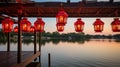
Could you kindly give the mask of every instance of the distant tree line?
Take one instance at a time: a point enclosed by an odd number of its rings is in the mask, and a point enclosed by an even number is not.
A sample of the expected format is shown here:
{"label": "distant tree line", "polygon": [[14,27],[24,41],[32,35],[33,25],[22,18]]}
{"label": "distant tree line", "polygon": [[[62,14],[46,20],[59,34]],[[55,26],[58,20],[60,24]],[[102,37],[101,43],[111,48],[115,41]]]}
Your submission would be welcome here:
{"label": "distant tree line", "polygon": [[[59,32],[51,32],[53,33],[47,32],[42,32],[42,39],[41,44],[44,45],[46,44],[44,43],[48,43],[51,42],[55,44],[56,44],[60,42],[70,42],[75,43],[76,42],[81,44],[85,42],[85,41],[89,41],[91,39],[115,39],[115,41],[120,42],[120,34],[112,35],[91,35],[83,33],[84,32],[78,33],[64,33],[60,34]],[[27,44],[35,42],[34,41],[34,33],[24,33],[23,31],[22,36],[22,42]],[[7,34],[2,32],[1,30],[0,32],[0,43],[4,43],[4,45],[7,41]],[[16,43],[17,43],[18,40],[17,39],[18,34],[13,32],[10,33],[11,38],[11,42]],[[37,39],[38,37],[37,42],[38,44],[39,42],[39,34],[41,33],[37,33]]]}
{"label": "distant tree line", "polygon": [[[51,32],[53,33],[47,32],[43,32],[42,35],[43,38],[46,39],[61,39],[65,40],[64,39],[69,40],[73,39],[71,40],[83,40],[96,39],[116,39],[120,40],[120,34],[112,35],[91,35],[83,33],[84,32],[78,33],[64,33],[60,34],[59,32]],[[33,36],[35,34],[33,33],[22,33],[22,37],[26,37],[25,38],[29,37],[30,40]],[[3,41],[7,39],[6,34],[1,31],[0,32],[0,41]],[[14,39],[14,37],[17,37],[17,33],[12,32],[10,33],[11,39]],[[38,33],[37,32],[37,37],[40,37],[38,35],[40,34]],[[30,37],[31,37],[31,38],[30,39]]]}

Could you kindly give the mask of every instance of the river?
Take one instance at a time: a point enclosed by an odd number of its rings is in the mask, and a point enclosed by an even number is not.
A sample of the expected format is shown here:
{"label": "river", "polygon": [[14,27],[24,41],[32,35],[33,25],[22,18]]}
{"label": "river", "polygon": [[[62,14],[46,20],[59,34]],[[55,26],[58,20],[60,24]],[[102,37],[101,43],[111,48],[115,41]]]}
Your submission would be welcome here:
{"label": "river", "polygon": [[[47,42],[41,46],[41,66],[44,67],[48,67],[48,53],[52,54],[51,55],[51,67],[120,67],[120,42],[118,42],[112,39],[113,40],[107,39],[90,39],[92,40],[81,42],[82,41],[78,42],[62,42],[64,41],[55,42],[49,41],[51,42]],[[21,43],[23,44],[22,49],[22,50],[27,51],[33,51],[33,43]],[[6,43],[0,43],[0,51],[6,51],[7,47],[6,49]],[[11,49],[12,51],[16,51],[17,49],[17,43],[11,43]],[[38,47],[38,42],[37,45]]]}

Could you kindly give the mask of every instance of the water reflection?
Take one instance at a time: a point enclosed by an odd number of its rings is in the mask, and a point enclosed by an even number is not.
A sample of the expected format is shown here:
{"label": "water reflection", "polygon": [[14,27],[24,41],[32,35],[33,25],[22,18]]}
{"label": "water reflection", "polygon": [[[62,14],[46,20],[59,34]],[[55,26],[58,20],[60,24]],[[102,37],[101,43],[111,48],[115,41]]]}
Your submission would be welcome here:
{"label": "water reflection", "polygon": [[[70,39],[72,40],[64,39],[44,39],[46,40],[42,40],[41,43],[43,45],[47,44],[45,43],[50,43],[51,42],[56,45],[60,43],[61,42],[69,42],[73,43],[84,44],[85,41],[89,41],[90,40],[86,40],[82,39],[84,40],[80,39],[79,40],[75,39]],[[29,44],[34,42],[34,40],[32,39],[23,39],[22,42],[24,44],[30,45]],[[2,44],[6,44],[7,42],[7,40],[1,40],[0,45]],[[9,42],[13,43],[17,43],[17,39],[16,40],[12,40]],[[39,43],[39,40],[37,40],[37,43]]]}
{"label": "water reflection", "polygon": [[[68,42],[73,43],[84,44],[85,42],[94,41],[98,41],[96,42],[102,41],[102,42],[106,41],[113,42],[111,41],[120,42],[120,40],[118,39],[69,39],[71,40],[67,39],[45,39],[41,41],[41,45],[45,45],[46,43],[50,43],[51,42],[56,45],[60,43],[61,42]],[[23,39],[22,42],[24,44],[30,45],[29,44],[34,42],[34,40],[32,39]],[[0,40],[0,45],[3,45],[7,43],[7,40]],[[18,43],[17,40],[18,39],[12,40],[11,38],[10,42],[15,44]],[[37,40],[37,43],[39,43],[39,40]]]}
{"label": "water reflection", "polygon": [[52,67],[120,67],[120,57],[119,59],[120,55],[120,47],[119,42],[115,42],[115,40],[103,39],[91,39],[88,41],[86,41],[82,44],[84,45],[81,45],[77,42],[74,43],[70,42],[62,42],[62,41],[57,44],[59,45],[55,45],[51,42],[45,44],[47,45],[43,46],[42,47],[42,67],[47,67],[46,61],[47,63],[47,58],[46,58],[48,53],[51,53],[52,59],[50,60],[52,60],[51,64],[52,62]]}
{"label": "water reflection", "polygon": [[[120,42],[115,40],[116,39],[97,39],[83,40],[79,40],[65,39],[67,40],[61,39],[63,40],[59,39],[44,39],[46,40],[42,40],[41,55],[41,63],[42,67],[48,67],[48,53],[51,53],[51,64],[52,66],[50,67],[120,67],[120,57],[119,59],[120,55]],[[23,41],[22,45],[23,43],[23,48],[21,49],[26,50],[28,50],[29,51],[34,49],[33,40],[21,40]],[[13,50],[17,50],[17,40],[11,40],[11,49]],[[6,41],[4,42],[5,44],[1,44],[1,41],[0,44],[0,51],[5,50],[6,48]],[[38,46],[38,42],[39,42],[38,40],[37,44]]]}

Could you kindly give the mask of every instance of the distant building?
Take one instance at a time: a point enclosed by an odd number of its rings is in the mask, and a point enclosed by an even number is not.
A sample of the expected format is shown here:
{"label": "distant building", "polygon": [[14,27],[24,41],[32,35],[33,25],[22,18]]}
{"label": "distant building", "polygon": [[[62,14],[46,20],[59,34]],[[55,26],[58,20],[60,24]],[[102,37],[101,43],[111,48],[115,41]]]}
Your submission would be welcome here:
{"label": "distant building", "polygon": [[16,3],[20,2],[25,3],[30,3],[34,1],[28,0],[0,0],[0,3],[6,3],[4,2],[12,3]]}
{"label": "distant building", "polygon": [[82,0],[82,2],[87,3],[93,2],[97,2],[97,0]]}
{"label": "distant building", "polygon": [[0,3],[10,2],[14,3],[12,2],[16,2],[16,0],[0,0]]}
{"label": "distant building", "polygon": [[16,2],[20,2],[27,3],[34,2],[30,0],[16,0]]}

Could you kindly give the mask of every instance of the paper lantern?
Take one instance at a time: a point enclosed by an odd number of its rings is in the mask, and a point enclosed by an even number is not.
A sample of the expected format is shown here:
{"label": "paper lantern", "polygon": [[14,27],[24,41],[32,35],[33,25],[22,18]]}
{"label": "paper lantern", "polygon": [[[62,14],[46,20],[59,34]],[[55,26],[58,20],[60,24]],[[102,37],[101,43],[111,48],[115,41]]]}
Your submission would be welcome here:
{"label": "paper lantern", "polygon": [[62,9],[61,9],[56,16],[56,20],[58,24],[59,23],[66,24],[67,22],[68,14]]}
{"label": "paper lantern", "polygon": [[14,32],[17,33],[18,33],[18,26],[15,26],[14,28]]}
{"label": "paper lantern", "polygon": [[120,32],[120,22],[119,18],[115,18],[113,22],[111,24],[113,33],[114,32]]}
{"label": "paper lantern", "polygon": [[2,28],[5,33],[10,32],[12,31],[14,22],[8,17],[6,17],[2,22]]}
{"label": "paper lantern", "polygon": [[22,31],[24,32],[28,32],[31,26],[31,23],[26,19],[28,18],[24,18],[22,19],[20,25],[21,23]]}
{"label": "paper lantern", "polygon": [[94,25],[94,31],[97,32],[102,32],[103,30],[104,23],[99,19],[96,19],[96,20],[93,25]]}
{"label": "paper lantern", "polygon": [[58,31],[61,32],[65,29],[64,28],[65,24],[59,23],[57,23],[56,26]]}
{"label": "paper lantern", "polygon": [[78,19],[77,20],[74,24],[75,30],[77,32],[82,32],[84,27],[84,23],[80,18]]}
{"label": "paper lantern", "polygon": [[45,26],[44,20],[43,22],[41,18],[39,18],[35,21],[34,26],[36,31],[39,32],[43,32],[44,30],[44,24]]}

